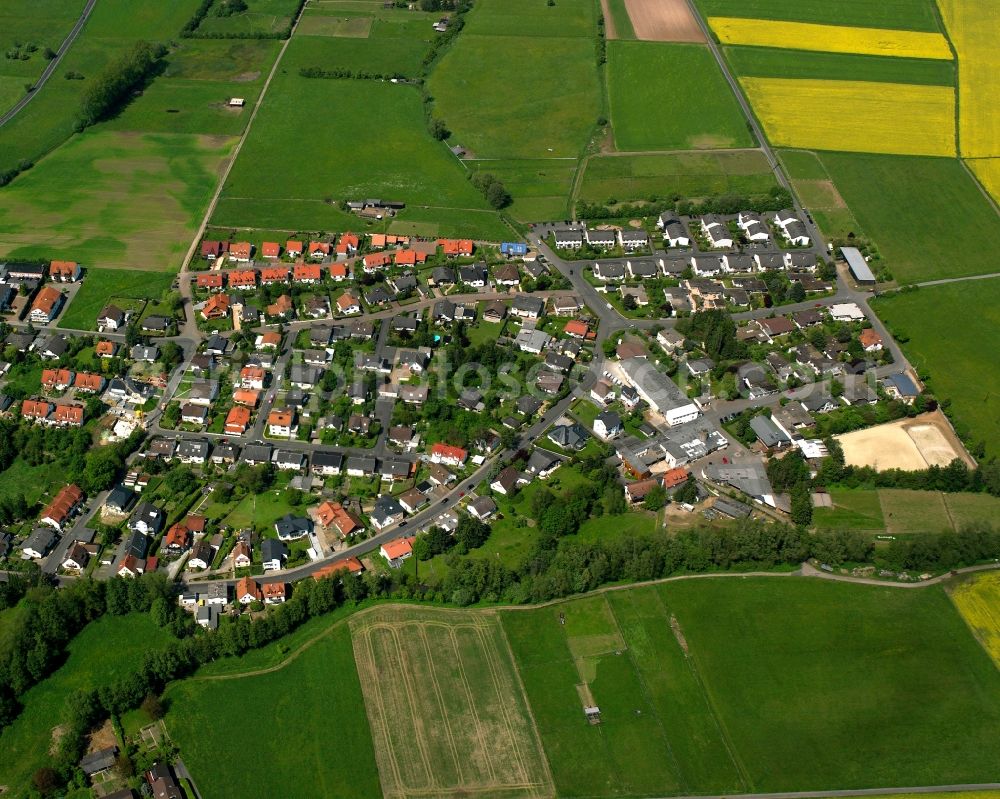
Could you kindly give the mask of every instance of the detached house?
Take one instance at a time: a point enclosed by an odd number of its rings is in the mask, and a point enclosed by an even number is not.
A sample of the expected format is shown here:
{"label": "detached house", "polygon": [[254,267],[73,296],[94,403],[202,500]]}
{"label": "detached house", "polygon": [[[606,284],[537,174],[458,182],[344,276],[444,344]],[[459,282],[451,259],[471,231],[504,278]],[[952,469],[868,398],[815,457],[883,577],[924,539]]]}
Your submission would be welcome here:
{"label": "detached house", "polygon": [[39,290],[31,307],[30,314],[30,322],[37,324],[48,324],[58,315],[65,301],[64,295],[53,287],[45,286]]}

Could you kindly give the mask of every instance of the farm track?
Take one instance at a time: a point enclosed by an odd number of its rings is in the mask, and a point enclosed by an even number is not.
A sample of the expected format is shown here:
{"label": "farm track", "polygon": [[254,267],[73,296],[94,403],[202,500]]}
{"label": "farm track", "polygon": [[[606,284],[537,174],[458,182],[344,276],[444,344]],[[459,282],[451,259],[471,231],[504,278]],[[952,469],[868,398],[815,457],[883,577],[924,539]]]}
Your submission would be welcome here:
{"label": "farm track", "polygon": [[[393,603],[380,604],[359,611],[347,618],[338,620],[296,649],[281,663],[265,668],[229,674],[194,676],[186,679],[200,681],[216,681],[259,676],[279,671],[295,660],[304,652],[345,623],[371,613],[393,607],[418,607],[442,614],[467,614],[471,610],[481,613],[494,613],[498,611],[529,611],[550,607],[609,592],[663,584],[678,581],[706,579],[812,577],[821,579],[899,589],[916,589],[940,584],[954,575],[947,573],[916,583],[897,583],[868,578],[831,574],[818,570],[808,564],[802,564],[798,570],[783,572],[734,572],[680,575],[621,585],[606,586],[591,592],[550,600],[543,603],[527,605],[506,605],[467,609]],[[1000,569],[999,564],[985,564],[956,570],[956,574],[966,574]],[[815,794],[768,794],[760,796],[811,796]],[[825,794],[821,792],[814,796],[841,795],[848,796],[853,794]],[[740,799],[735,794],[729,799]],[[1000,788],[1000,782],[993,787]]]}
{"label": "farm track", "polygon": [[65,53],[76,39],[82,30],[97,0],[88,0],[79,18],[70,32],[57,50],[56,57],[51,60],[43,71],[37,82],[34,83],[32,91],[24,96],[10,109],[0,117],[0,128],[12,119],[30,102],[51,76],[61,61]]}

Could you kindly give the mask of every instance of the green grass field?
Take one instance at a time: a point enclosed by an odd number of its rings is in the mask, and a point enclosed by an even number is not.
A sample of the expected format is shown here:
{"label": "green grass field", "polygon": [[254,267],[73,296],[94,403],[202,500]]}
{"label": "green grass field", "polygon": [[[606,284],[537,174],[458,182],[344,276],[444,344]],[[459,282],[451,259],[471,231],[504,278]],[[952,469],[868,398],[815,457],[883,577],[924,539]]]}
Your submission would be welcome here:
{"label": "green grass field", "polygon": [[917,370],[928,375],[930,389],[941,400],[950,399],[953,422],[959,434],[985,443],[988,454],[1000,455],[1000,373],[983,361],[985,353],[1000,351],[1000,280],[987,280],[921,288],[915,292],[880,297],[872,304],[895,336],[903,338],[902,348]]}
{"label": "green grass field", "polygon": [[83,282],[77,294],[59,320],[59,327],[86,330],[94,329],[97,316],[106,304],[113,298],[159,299],[171,284],[172,275],[168,273],[151,273],[139,275],[129,270],[101,269],[88,269]]}
{"label": "green grass field", "polygon": [[[104,66],[139,40],[167,41],[176,36],[199,4],[199,0],[180,0],[168,3],[152,3],[139,6],[129,0],[101,0],[94,8],[81,34],[68,51],[53,75],[30,104],[0,130],[0,169],[7,169],[24,160],[36,161],[73,135],[73,125],[87,81],[98,75]],[[75,18],[83,6],[75,1],[58,5],[49,0],[45,0],[41,9],[63,8]],[[67,80],[65,76],[70,71],[82,74],[85,80]],[[59,22],[60,40],[72,26],[72,21],[64,27]],[[17,15],[17,6],[6,3],[0,15],[9,8]],[[24,18],[33,21],[37,4],[31,3],[32,12]]]}
{"label": "green grass field", "polygon": [[[433,140],[424,125],[420,97],[413,87],[368,81],[309,79],[300,77],[295,70],[287,70],[276,77],[227,182],[213,224],[282,229],[359,229],[364,224],[327,201],[375,197],[404,201],[409,205],[402,219],[418,204],[443,209],[442,217],[451,222],[458,208],[483,213],[494,221],[498,215],[488,211],[483,197],[467,180],[464,170],[443,144]],[[301,112],[308,108],[342,109],[343,113],[332,113],[319,124],[302,125]],[[297,59],[301,48],[311,48],[313,39],[294,39],[287,51]]]}
{"label": "green grass field", "polygon": [[609,30],[609,38],[621,40],[634,40],[636,37],[624,0],[607,0],[611,18],[609,25],[613,25],[614,29],[614,36],[610,38],[610,27]]}
{"label": "green grass field", "polygon": [[763,154],[756,150],[731,153],[679,153],[647,155],[595,156],[588,161],[582,182],[579,199],[590,202],[628,201],[645,199],[651,196],[695,198],[728,194],[747,195],[766,193],[777,184]]}
{"label": "green grass field", "polygon": [[577,166],[576,159],[539,159],[484,160],[480,161],[470,160],[464,162],[471,172],[491,173],[501,180],[514,198],[514,203],[506,210],[515,218],[522,221],[534,221],[565,218],[567,207]]}
{"label": "green grass field", "polygon": [[223,17],[216,15],[212,7],[196,30],[200,33],[218,33],[242,35],[249,34],[268,34],[282,31],[289,25],[296,6],[296,0],[246,0],[247,10],[241,13]]}
{"label": "green grass field", "polygon": [[0,255],[73,259],[88,267],[127,267],[131,270],[158,271],[178,269],[215,184],[219,166],[233,144],[230,138],[174,134],[136,134],[103,130],[78,136],[5,189],[0,198]]}
{"label": "green grass field", "polygon": [[704,16],[728,16],[800,21],[839,25],[850,25],[928,31],[940,31],[940,25],[933,0],[887,0],[877,3],[871,3],[866,0],[839,0],[835,4],[824,0],[805,0],[792,4],[782,4],[769,0],[694,0]]}
{"label": "green grass field", "polygon": [[929,492],[899,489],[882,489],[877,492],[886,526],[886,532],[892,534],[919,533],[937,533],[951,531],[953,527],[944,500],[944,495],[938,492]]}
{"label": "green grass field", "polygon": [[163,646],[169,639],[168,634],[154,624],[149,615],[131,615],[122,617],[104,617],[86,627],[69,645],[69,656],[63,666],[42,682],[30,689],[21,699],[24,709],[15,722],[0,734],[0,746],[5,755],[0,759],[0,783],[19,791],[27,787],[33,772],[47,761],[47,753],[52,741],[52,730],[64,719],[66,698],[75,690],[108,685],[138,666],[146,652]]}
{"label": "green grass field", "polygon": [[983,254],[982,242],[1000,235],[1000,218],[973,180],[956,159],[837,153],[822,153],[819,157],[837,189],[865,233],[876,242],[889,269],[898,282],[903,283],[987,273],[996,269]]}
{"label": "green grass field", "polygon": [[950,86],[955,84],[955,65],[952,61],[816,52],[809,52],[758,47],[733,46],[725,48],[726,56],[738,75],[744,76],[834,80],[861,80]]}
{"label": "green grass field", "polygon": [[813,509],[813,524],[819,529],[833,529],[871,531],[882,531],[885,527],[878,491],[860,489],[830,490],[833,508],[819,507]]}
{"label": "green grass field", "polygon": [[753,146],[753,141],[737,102],[707,48],[699,45],[668,44],[649,42],[609,42],[607,71],[610,112],[616,147],[621,151],[730,148]]}
{"label": "green grass field", "polygon": [[[382,794],[347,625],[326,628],[331,631],[277,671],[256,676],[233,676],[227,679],[191,679],[172,685],[165,695],[170,708],[165,720],[172,739],[179,745],[186,763],[203,795],[222,798],[252,795],[294,795],[298,797],[337,797],[364,799]],[[253,729],[253,757],[246,757],[246,739],[238,730]]]}
{"label": "green grass field", "polygon": [[463,35],[511,36],[520,39],[524,37],[569,37],[593,39],[596,35],[596,17],[598,5],[590,0],[563,0],[552,5],[534,0],[482,0],[475,4],[475,10],[467,15]]}
{"label": "green grass field", "polygon": [[[46,48],[56,51],[75,23],[85,4],[82,0],[40,0],[7,0],[0,9],[0,52],[24,57],[5,57],[0,64],[0,112],[5,111],[24,94],[24,84],[34,82],[41,74],[49,62],[43,55]],[[12,93],[4,89],[7,84],[13,88]],[[29,44],[35,48],[34,52],[29,52]]]}
{"label": "green grass field", "polygon": [[335,18],[326,14],[308,13],[297,31],[294,47],[289,47],[281,67],[291,73],[303,67],[320,67],[327,70],[339,68],[386,74],[398,73],[411,77],[419,74],[423,59],[434,36],[430,21],[422,18],[419,31],[409,29],[412,23],[403,23],[396,14],[400,13],[397,9],[395,15],[390,11],[383,12],[385,19],[361,18],[369,20],[370,34],[363,37],[316,35],[309,34],[311,20],[326,22]]}
{"label": "green grass field", "polygon": [[677,617],[691,651],[691,663],[706,685],[714,709],[755,789],[771,791],[978,782],[995,778],[995,761],[984,742],[1000,732],[1000,675],[939,587],[914,591],[778,578],[676,582],[663,587],[660,594]]}
{"label": "green grass field", "polygon": [[[462,145],[477,157],[509,159],[530,158],[578,157],[586,145],[601,111],[601,97],[593,39],[567,36],[545,37],[534,35],[514,39],[509,36],[476,34],[473,19],[488,8],[484,5],[469,13],[467,27],[437,64],[426,86],[434,99],[433,114],[444,121],[453,134],[451,141]],[[517,58],[499,57],[515,47]]]}
{"label": "green grass field", "polygon": [[[178,79],[161,77],[154,82],[120,114],[101,128],[106,130],[239,136],[246,125],[261,88],[263,80],[249,82]],[[245,98],[246,106],[242,108],[230,108],[227,103],[232,96]]]}

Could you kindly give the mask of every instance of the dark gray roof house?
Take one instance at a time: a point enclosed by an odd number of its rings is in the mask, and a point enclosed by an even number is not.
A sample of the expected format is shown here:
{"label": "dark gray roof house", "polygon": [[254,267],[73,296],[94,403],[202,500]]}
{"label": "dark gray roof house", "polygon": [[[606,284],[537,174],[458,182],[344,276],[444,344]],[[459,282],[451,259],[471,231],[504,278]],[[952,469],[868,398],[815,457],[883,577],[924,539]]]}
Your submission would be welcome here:
{"label": "dark gray roof house", "polygon": [[311,520],[306,517],[287,514],[275,522],[275,529],[280,540],[294,540],[305,536],[312,532],[313,524]]}

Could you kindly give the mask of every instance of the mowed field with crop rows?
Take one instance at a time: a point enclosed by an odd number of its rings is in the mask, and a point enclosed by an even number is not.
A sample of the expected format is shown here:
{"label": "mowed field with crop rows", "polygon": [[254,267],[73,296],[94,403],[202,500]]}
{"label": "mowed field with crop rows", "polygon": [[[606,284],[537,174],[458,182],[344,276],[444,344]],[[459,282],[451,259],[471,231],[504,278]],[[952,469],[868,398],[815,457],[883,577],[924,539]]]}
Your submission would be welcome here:
{"label": "mowed field with crop rows", "polygon": [[950,413],[957,432],[973,442],[983,442],[987,455],[1000,455],[1000,370],[996,369],[988,354],[1000,351],[1000,278],[921,288],[917,291],[882,296],[873,302],[873,307],[901,343],[905,353],[918,372],[929,377],[928,386],[939,400],[950,399]]}
{"label": "mowed field with crop rows", "polygon": [[758,150],[747,150],[740,152],[667,153],[644,155],[612,155],[594,156],[587,161],[579,198],[588,202],[607,203],[613,200],[623,202],[655,196],[704,197],[724,195],[763,195],[776,187],[777,183],[762,152]]}
{"label": "mowed field with crop rows", "polygon": [[612,41],[608,43],[608,94],[616,148],[620,151],[637,151],[750,147],[754,144],[738,104],[708,49],[702,45],[647,42]]}
{"label": "mowed field with crop rows", "polygon": [[394,799],[410,797],[485,794],[496,797],[546,797],[552,795],[552,784],[534,725],[500,623],[494,614],[461,612],[394,606],[356,615],[351,621],[355,657],[364,695],[384,796]]}
{"label": "mowed field with crop rows", "polygon": [[[1000,728],[1000,675],[971,635],[941,589],[905,591],[787,578],[683,581],[618,591],[533,610],[506,612],[503,618],[547,753],[559,796],[665,795],[672,793],[726,793],[885,786],[907,783],[974,782],[996,778],[991,755],[981,748]],[[601,725],[584,723],[581,707],[591,701],[601,709]],[[924,715],[911,712],[915,701],[924,706]],[[947,753],[938,745],[948,739]]]}

